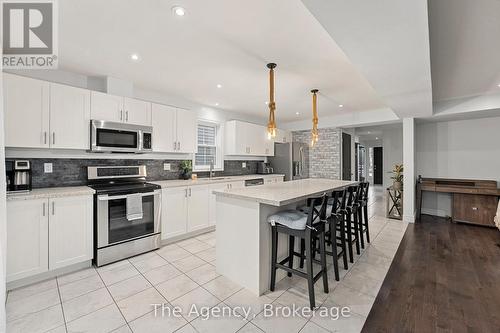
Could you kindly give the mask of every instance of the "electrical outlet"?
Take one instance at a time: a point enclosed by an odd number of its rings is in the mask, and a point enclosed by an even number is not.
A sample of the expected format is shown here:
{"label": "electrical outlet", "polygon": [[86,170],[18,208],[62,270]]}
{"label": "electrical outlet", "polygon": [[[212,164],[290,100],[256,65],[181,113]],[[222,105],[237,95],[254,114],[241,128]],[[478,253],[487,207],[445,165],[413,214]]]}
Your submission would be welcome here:
{"label": "electrical outlet", "polygon": [[52,173],[53,171],[53,164],[51,163],[44,163],[44,172],[47,173]]}
{"label": "electrical outlet", "polygon": [[171,169],[171,164],[169,163],[164,163],[163,166],[163,170],[166,171],[170,171]]}
{"label": "electrical outlet", "polygon": [[242,162],[242,168],[246,168],[246,162]]}

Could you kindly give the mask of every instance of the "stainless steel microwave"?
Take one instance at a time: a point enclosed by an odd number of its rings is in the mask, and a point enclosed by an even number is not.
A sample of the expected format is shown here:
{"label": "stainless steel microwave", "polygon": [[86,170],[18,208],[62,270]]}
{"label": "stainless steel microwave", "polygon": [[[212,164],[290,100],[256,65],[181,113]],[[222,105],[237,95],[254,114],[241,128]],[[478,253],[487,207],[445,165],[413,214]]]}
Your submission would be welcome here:
{"label": "stainless steel microwave", "polygon": [[142,126],[123,123],[112,122],[99,120],[91,120],[91,136],[90,151],[95,152],[135,153],[143,153],[152,151],[152,127],[148,126]]}

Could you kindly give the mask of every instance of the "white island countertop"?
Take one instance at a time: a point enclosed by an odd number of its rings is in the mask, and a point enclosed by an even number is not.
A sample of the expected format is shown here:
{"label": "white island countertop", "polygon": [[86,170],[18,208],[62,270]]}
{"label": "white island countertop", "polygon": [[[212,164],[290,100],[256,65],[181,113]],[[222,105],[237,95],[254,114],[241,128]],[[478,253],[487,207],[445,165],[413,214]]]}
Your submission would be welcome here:
{"label": "white island countertop", "polygon": [[356,184],[358,182],[315,178],[297,180],[278,183],[266,184],[267,185],[249,187],[234,189],[223,191],[212,191],[218,196],[241,199],[265,204],[275,206],[283,206],[295,202],[303,200],[310,197],[320,195],[326,192]]}

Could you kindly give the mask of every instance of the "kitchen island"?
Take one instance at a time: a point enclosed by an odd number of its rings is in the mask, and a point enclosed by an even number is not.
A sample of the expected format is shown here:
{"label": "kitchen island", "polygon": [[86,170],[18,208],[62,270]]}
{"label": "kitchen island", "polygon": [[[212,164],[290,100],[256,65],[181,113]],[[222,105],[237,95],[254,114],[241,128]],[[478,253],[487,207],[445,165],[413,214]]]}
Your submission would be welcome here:
{"label": "kitchen island", "polygon": [[[307,198],[318,196],[357,183],[350,181],[343,181],[327,179],[304,179],[299,180],[242,188],[226,191],[214,191],[216,198],[216,219],[217,223],[216,232],[216,270],[220,274],[239,284],[257,295],[261,295],[269,289],[270,277],[271,247],[270,237],[271,235],[270,226],[267,221],[268,216],[277,212],[298,207],[305,204]],[[287,239],[284,235],[280,235],[278,253],[278,257],[283,257],[287,251]],[[282,278],[286,273],[278,271],[278,279]]]}

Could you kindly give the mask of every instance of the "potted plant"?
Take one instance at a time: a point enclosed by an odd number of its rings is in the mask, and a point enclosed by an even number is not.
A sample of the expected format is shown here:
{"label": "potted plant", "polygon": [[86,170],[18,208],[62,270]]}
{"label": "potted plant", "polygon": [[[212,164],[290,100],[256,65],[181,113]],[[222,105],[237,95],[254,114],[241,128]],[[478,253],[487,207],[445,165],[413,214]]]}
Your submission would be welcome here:
{"label": "potted plant", "polygon": [[403,164],[398,164],[394,165],[392,172],[393,176],[390,178],[393,179],[393,186],[394,190],[396,190],[401,191],[403,188]]}
{"label": "potted plant", "polygon": [[181,175],[182,179],[187,180],[191,178],[192,174],[192,161],[190,160],[182,160],[180,164]]}

